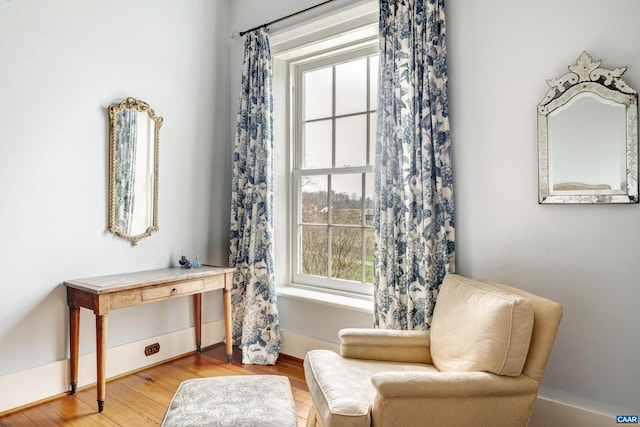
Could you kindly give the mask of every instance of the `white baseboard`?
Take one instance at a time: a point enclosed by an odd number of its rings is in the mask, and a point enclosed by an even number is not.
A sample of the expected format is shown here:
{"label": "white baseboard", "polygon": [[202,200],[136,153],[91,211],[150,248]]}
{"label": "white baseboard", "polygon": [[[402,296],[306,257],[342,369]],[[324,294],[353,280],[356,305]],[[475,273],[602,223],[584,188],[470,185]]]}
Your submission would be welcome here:
{"label": "white baseboard", "polygon": [[325,349],[339,352],[339,346],[340,345],[312,338],[299,334],[283,330],[281,330],[281,341],[282,339],[281,353],[301,359],[303,360],[308,351],[315,349]]}
{"label": "white baseboard", "polygon": [[556,426],[567,427],[596,427],[611,426],[616,425],[615,416],[608,415],[587,409],[539,396],[535,405],[530,422],[529,427],[552,427]]}
{"label": "white baseboard", "polygon": [[[195,332],[193,327],[107,349],[107,362],[106,375],[107,379],[146,367],[191,352],[195,350]],[[0,389],[8,392],[0,394],[0,414],[4,412],[67,392],[69,388],[69,361],[65,359],[50,364],[11,374],[0,376]],[[78,387],[82,387],[96,382],[96,352],[80,355],[78,366]],[[224,341],[224,320],[202,324],[202,343],[203,347]],[[160,351],[154,355],[144,356],[144,347],[154,343],[160,343]]]}

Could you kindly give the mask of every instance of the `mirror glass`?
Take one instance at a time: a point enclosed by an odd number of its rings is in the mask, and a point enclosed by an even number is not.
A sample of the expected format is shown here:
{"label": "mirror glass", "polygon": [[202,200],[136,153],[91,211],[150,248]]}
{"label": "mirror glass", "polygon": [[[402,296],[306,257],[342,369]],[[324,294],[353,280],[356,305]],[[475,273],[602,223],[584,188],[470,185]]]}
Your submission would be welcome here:
{"label": "mirror glass", "polygon": [[638,203],[637,136],[637,93],[620,78],[626,67],[609,70],[600,68],[601,61],[593,61],[585,51],[574,65],[569,67],[570,72],[560,78],[547,81],[551,88],[538,107],[539,175],[539,203]]}
{"label": "mirror glass", "polygon": [[109,106],[110,128],[110,180],[109,231],[130,241],[134,246],[141,239],[158,230],[157,211],[159,132],[163,119],[155,114],[154,110],[145,102],[130,97],[119,104]]}

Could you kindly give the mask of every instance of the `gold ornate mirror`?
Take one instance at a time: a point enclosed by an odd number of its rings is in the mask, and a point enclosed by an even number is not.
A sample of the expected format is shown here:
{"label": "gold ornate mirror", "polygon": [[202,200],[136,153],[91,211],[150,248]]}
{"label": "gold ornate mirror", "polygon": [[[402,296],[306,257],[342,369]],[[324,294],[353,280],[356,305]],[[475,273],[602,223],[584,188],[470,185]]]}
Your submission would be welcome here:
{"label": "gold ornate mirror", "polygon": [[134,245],[141,239],[158,230],[158,176],[159,154],[159,131],[163,121],[146,102],[132,98],[128,98],[119,104],[109,106],[110,129],[109,200],[109,231],[129,241]]}
{"label": "gold ornate mirror", "polygon": [[570,72],[559,78],[547,80],[550,88],[538,107],[539,198],[539,203],[638,203],[638,94],[621,77],[627,67],[621,67],[610,70],[600,67],[601,61],[594,61],[587,52],[582,52],[575,65],[568,66]]}

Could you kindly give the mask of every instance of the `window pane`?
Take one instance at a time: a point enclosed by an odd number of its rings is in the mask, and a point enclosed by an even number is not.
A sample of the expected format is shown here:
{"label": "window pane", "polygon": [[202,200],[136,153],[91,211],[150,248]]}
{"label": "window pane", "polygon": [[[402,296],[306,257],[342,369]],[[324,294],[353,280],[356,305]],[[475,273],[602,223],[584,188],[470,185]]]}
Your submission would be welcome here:
{"label": "window pane", "polygon": [[371,113],[369,116],[369,165],[375,166],[375,153],[376,147],[377,117],[377,113]]}
{"label": "window pane", "polygon": [[378,85],[378,76],[379,58],[377,55],[370,57],[370,78],[369,83],[370,103],[369,110],[377,110]]}
{"label": "window pane", "polygon": [[305,274],[327,277],[328,273],[328,248],[327,244],[328,238],[328,230],[326,226],[301,226],[300,229],[302,254],[301,255],[301,265],[302,273]]}
{"label": "window pane", "polygon": [[362,212],[361,208],[362,192],[362,174],[336,174],[332,176],[331,186],[332,194],[331,216],[333,224],[353,224],[358,225],[362,223]]}
{"label": "window pane", "polygon": [[321,175],[317,176],[301,176],[301,217],[303,223],[316,223],[327,224],[328,201],[327,199],[328,179],[327,175]]}
{"label": "window pane", "polygon": [[366,114],[353,116],[336,119],[336,160],[335,167],[358,166],[362,166],[366,165]]}
{"label": "window pane", "polygon": [[367,106],[366,100],[367,92],[367,58],[360,59],[336,65],[336,115],[340,115],[365,111]]}
{"label": "window pane", "polygon": [[332,120],[323,120],[317,122],[307,123],[304,130],[303,169],[328,168],[332,166]]}
{"label": "window pane", "polygon": [[374,229],[366,229],[365,232],[365,283],[373,283],[374,279],[374,265],[373,260],[374,238]]}
{"label": "window pane", "polygon": [[373,209],[374,205],[373,203],[374,189],[375,181],[374,174],[369,173],[365,175],[365,200],[364,207],[365,225],[372,226],[373,224]]}
{"label": "window pane", "polygon": [[360,282],[362,278],[361,268],[362,264],[362,229],[356,228],[345,228],[335,227],[332,229],[331,252],[331,258],[332,277]]}
{"label": "window pane", "polygon": [[314,119],[328,117],[332,116],[332,67],[325,68],[311,71],[304,73],[304,120],[308,121]]}

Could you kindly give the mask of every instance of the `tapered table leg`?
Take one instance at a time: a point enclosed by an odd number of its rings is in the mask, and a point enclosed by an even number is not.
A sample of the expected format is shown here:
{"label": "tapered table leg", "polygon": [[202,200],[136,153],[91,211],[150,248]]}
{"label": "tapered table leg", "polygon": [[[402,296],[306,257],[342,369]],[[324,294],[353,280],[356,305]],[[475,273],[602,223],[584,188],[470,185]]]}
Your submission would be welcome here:
{"label": "tapered table leg", "polygon": [[96,315],[96,338],[97,360],[97,399],[99,412],[103,411],[106,391],[106,358],[107,336],[107,315]]}
{"label": "tapered table leg", "polygon": [[226,348],[228,363],[231,363],[232,359],[232,329],[231,306],[231,291],[226,288],[223,291],[224,318],[225,328]]}
{"label": "tapered table leg", "polygon": [[201,294],[199,293],[193,295],[194,310],[195,324],[195,331],[196,349],[197,353],[201,354],[201,329],[202,322],[201,299]]}
{"label": "tapered table leg", "polygon": [[70,392],[72,395],[76,393],[77,388],[78,376],[79,339],[79,333],[80,307],[76,306],[69,306],[69,324],[70,356]]}

